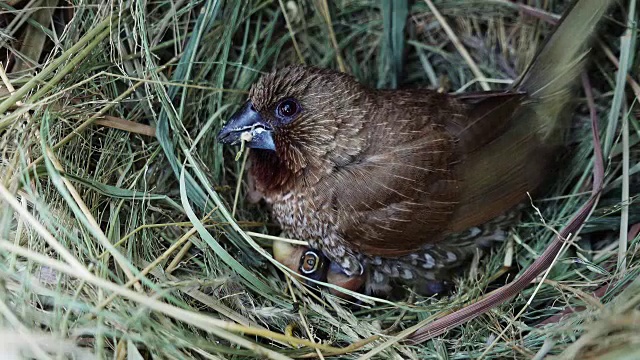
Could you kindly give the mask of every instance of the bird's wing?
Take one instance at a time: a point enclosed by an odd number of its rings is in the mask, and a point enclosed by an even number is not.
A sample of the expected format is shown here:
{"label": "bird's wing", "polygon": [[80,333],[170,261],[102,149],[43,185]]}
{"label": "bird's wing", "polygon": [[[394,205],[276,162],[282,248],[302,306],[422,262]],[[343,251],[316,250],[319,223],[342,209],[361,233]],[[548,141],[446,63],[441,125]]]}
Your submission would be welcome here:
{"label": "bird's wing", "polygon": [[[472,177],[464,171],[467,159],[482,162],[475,153],[487,154],[486,149],[510,132],[512,122],[525,96],[516,92],[470,95],[463,98],[440,98],[445,101],[437,108],[431,107],[428,117],[417,113],[415,103],[405,103],[399,112],[414,113],[414,122],[401,122],[393,115],[387,114],[386,127],[365,157],[335,170],[329,181],[319,188],[320,192],[332,197],[331,201],[339,221],[339,228],[344,239],[367,255],[398,256],[413,252],[427,244],[441,241],[449,230],[453,218],[469,217],[468,226],[462,230],[489,220],[507,210],[515,199],[511,192],[518,193],[518,202],[527,193],[521,190],[520,177],[515,175],[522,164],[490,158],[488,163],[475,167],[487,175],[476,174]],[[476,204],[484,200],[490,211],[474,207],[475,213],[460,212],[461,205]],[[480,182],[476,187],[466,183],[467,179]],[[470,202],[462,197],[473,195],[478,195]],[[488,195],[483,199],[477,191],[485,191]],[[426,95],[417,89],[415,94],[403,95]],[[496,192],[490,185],[495,182]]]}
{"label": "bird's wing", "polygon": [[526,94],[520,93],[489,94],[481,100],[465,98],[459,99],[467,104],[466,124],[459,126],[455,136],[459,139],[458,148],[462,160],[456,167],[460,188],[459,202],[446,230],[447,233],[456,233],[484,223],[502,214],[525,199],[528,192],[535,191],[547,175],[547,171],[553,162],[555,145],[541,141],[539,127],[542,122],[535,120],[536,116],[529,104],[530,100]]}
{"label": "bird's wing", "polygon": [[[455,142],[446,128],[433,120],[433,116],[423,104],[410,101],[413,97],[404,95],[388,102],[392,104],[403,104],[398,108],[388,107],[374,115],[384,120],[369,119],[369,148],[356,159],[348,164],[335,168],[326,181],[316,187],[316,192],[330,198],[325,200],[332,204],[338,221],[338,227],[344,240],[368,255],[397,256],[410,253],[428,243],[440,240],[441,229],[445,228],[455,208],[458,194],[457,183],[453,169],[458,157],[454,150]],[[459,109],[449,109],[438,107],[453,117]]]}

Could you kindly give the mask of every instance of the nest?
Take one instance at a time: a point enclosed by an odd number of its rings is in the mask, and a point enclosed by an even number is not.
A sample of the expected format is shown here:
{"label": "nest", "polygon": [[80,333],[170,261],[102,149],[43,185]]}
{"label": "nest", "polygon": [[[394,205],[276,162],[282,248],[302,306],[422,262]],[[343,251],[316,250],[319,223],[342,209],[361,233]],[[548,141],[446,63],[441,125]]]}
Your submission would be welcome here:
{"label": "nest", "polygon": [[[268,252],[279,232],[264,207],[245,201],[247,188],[242,175],[246,158],[215,142],[216,131],[244,101],[248,88],[264,71],[299,62],[344,70],[373,87],[429,87],[443,91],[502,89],[520,74],[569,1],[524,2],[464,0],[434,2],[445,21],[436,18],[427,1],[237,1],[193,0],[166,2],[111,1],[13,0],[0,4],[0,277],[0,351],[4,357],[207,359],[214,358],[538,358],[637,358],[640,339],[638,232],[638,173],[640,130],[636,102],[638,96],[634,1],[606,23],[594,50],[589,76],[593,89],[593,104],[580,97],[572,134],[572,148],[543,197],[534,198],[506,242],[492,249],[457,278],[454,292],[445,296],[426,298],[409,293],[401,302],[361,296],[349,301],[305,287],[275,264]],[[473,302],[523,273],[590,196],[594,151],[588,112],[597,113],[606,168],[604,186],[594,211],[551,267],[522,293],[483,315],[418,346],[402,341],[414,328]],[[456,36],[458,45],[445,30],[447,26]]]}

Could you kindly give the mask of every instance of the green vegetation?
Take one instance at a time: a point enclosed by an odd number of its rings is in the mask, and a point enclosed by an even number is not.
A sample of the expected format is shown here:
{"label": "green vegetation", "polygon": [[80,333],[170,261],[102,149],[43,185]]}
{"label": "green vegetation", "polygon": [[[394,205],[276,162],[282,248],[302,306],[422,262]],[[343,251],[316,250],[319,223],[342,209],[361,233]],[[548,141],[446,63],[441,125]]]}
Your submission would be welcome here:
{"label": "green vegetation", "polygon": [[[574,119],[573,148],[544,198],[536,199],[506,243],[490,251],[458,278],[456,291],[444,298],[409,297],[398,303],[359,296],[356,304],[304,287],[268,255],[273,240],[259,234],[279,235],[263,207],[244,202],[243,159],[214,141],[218,129],[245,99],[247,90],[263,71],[298,62],[345,70],[371,86],[430,87],[449,92],[503,88],[522,71],[569,1],[528,1],[529,8],[506,0],[432,0],[445,22],[438,21],[426,1],[366,0],[232,0],[118,1],[9,0],[0,3],[0,316],[0,355],[20,350],[36,358],[194,359],[297,358],[542,358],[546,353],[566,358],[640,358],[640,295],[638,244],[639,205],[640,139],[636,0],[620,0],[615,21],[606,21],[589,71],[605,157],[605,185],[596,210],[546,276],[506,304],[435,339],[419,345],[408,345],[394,334],[472,302],[521,273],[539,255],[590,194],[593,151],[587,101],[581,96]],[[504,263],[512,267],[505,276]]]}

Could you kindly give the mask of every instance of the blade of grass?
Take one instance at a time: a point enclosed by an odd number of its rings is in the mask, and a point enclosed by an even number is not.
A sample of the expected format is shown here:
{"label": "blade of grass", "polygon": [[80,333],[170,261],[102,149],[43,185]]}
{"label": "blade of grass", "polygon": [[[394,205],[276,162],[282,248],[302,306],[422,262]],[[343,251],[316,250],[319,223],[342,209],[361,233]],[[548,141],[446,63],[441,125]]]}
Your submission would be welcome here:
{"label": "blade of grass", "polygon": [[31,64],[24,60],[20,57],[16,57],[16,62],[13,68],[13,72],[19,72],[27,70],[35,65],[37,65],[42,53],[45,42],[47,38],[47,34],[40,30],[48,28],[51,21],[52,15],[58,3],[58,0],[45,0],[42,5],[42,7],[33,14],[33,20],[40,26],[28,25],[23,35],[20,52]]}
{"label": "blade of grass", "polygon": [[[118,264],[122,270],[129,279],[134,279],[133,266],[110,242],[80,195],[71,182],[60,175],[60,172],[63,168],[52,151],[48,149],[47,145],[49,130],[49,119],[48,112],[45,112],[41,126],[41,146],[44,151],[44,161],[49,176],[52,182],[72,210],[76,217],[110,254]],[[143,291],[141,284],[137,281],[133,286],[139,293]]]}
{"label": "blade of grass", "polygon": [[[630,27],[621,38],[620,47],[619,67],[617,72],[613,99],[611,108],[609,112],[608,123],[604,139],[604,152],[605,156],[609,156],[613,146],[614,139],[617,135],[616,131],[618,122],[621,116],[622,103],[625,97],[625,91],[626,80],[630,67],[633,63],[633,59],[634,55],[632,51],[633,41],[633,27]],[[629,10],[635,10],[635,1],[631,0],[630,3],[631,7]],[[633,21],[635,17],[635,12],[633,14],[629,13],[630,18],[629,21]]]}
{"label": "blade of grass", "polygon": [[467,63],[472,72],[480,84],[484,91],[492,90],[485,80],[485,77],[462,43],[458,38],[445,19],[434,5],[431,0],[425,0],[426,3],[435,17],[441,25],[443,29],[460,54]]}
{"label": "blade of grass", "polygon": [[[618,251],[618,270],[621,276],[626,272],[627,264],[627,253],[628,245],[627,240],[629,221],[629,204],[630,200],[629,187],[629,164],[630,160],[629,153],[630,149],[629,142],[629,114],[625,110],[622,116],[622,129],[621,127],[623,156],[622,165],[622,194],[621,205],[622,203],[620,226],[620,233]],[[625,96],[624,91],[629,68],[633,63],[634,52],[630,50],[634,48],[635,31],[632,29],[636,23],[636,0],[630,0],[628,14],[627,29],[620,43],[621,50],[620,59],[620,65],[616,79],[617,82],[614,94],[614,105],[617,98],[621,103]],[[610,125],[613,118],[610,118]],[[616,114],[615,119],[618,119]]]}
{"label": "blade of grass", "polygon": [[409,5],[407,0],[380,0],[383,23],[383,40],[381,43],[381,50],[378,87],[382,87],[388,85],[392,88],[398,87],[404,66],[404,58],[405,28]]}
{"label": "blade of grass", "polygon": [[293,45],[299,60],[301,64],[306,64],[304,56],[302,54],[298,44],[289,17],[283,2],[282,0],[278,0],[280,7],[281,10],[285,20],[290,36]]}
{"label": "blade of grass", "polygon": [[[117,17],[113,17],[109,16],[98,24],[81,38],[71,47],[54,60],[38,74],[31,79],[24,85],[19,88],[9,97],[0,104],[0,114],[5,112],[30,91],[42,83],[48,83],[45,81],[47,77],[57,70],[68,60],[73,56],[75,65],[83,59],[79,57],[79,53],[88,56],[91,51],[79,52],[85,45],[92,44],[88,49],[93,50],[97,44],[108,35],[110,31],[108,28],[112,22],[117,21]],[[74,70],[76,66],[70,66],[67,64],[65,68],[67,73]],[[3,130],[8,125],[0,120],[0,130]],[[50,89],[53,84],[50,86],[45,85],[42,89]],[[95,38],[99,38],[100,41],[95,41]],[[36,99],[30,98],[30,101],[34,101]],[[41,94],[45,92],[41,91]]]}

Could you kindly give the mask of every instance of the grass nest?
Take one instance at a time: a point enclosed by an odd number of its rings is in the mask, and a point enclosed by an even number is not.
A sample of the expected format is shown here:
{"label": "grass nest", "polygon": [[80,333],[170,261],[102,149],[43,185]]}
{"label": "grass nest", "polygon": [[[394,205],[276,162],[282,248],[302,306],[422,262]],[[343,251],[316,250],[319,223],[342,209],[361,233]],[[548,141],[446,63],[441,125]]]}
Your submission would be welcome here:
{"label": "grass nest", "polygon": [[[345,70],[374,87],[431,87],[445,92],[503,88],[520,74],[569,1],[446,0],[420,1],[362,0],[341,1],[265,0],[235,1],[208,0],[136,1],[9,0],[0,3],[0,350],[3,358],[141,359],[294,358],[442,358],[552,358],[615,359],[640,357],[640,283],[638,182],[640,127],[638,112],[636,0],[619,1],[596,42],[588,75],[593,89],[592,104],[581,94],[574,122],[572,150],[544,196],[534,199],[506,242],[491,250],[456,279],[455,291],[445,296],[426,298],[410,294],[400,302],[360,296],[353,302],[308,289],[275,264],[268,252],[278,231],[263,207],[245,202],[244,158],[215,142],[216,131],[244,101],[249,86],[266,70],[297,62]],[[605,163],[604,186],[594,211],[548,271],[508,302],[429,341],[415,346],[403,341],[413,328],[473,302],[522,273],[544,250],[590,195],[595,155],[588,112],[596,111]]]}

